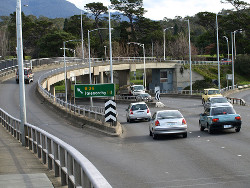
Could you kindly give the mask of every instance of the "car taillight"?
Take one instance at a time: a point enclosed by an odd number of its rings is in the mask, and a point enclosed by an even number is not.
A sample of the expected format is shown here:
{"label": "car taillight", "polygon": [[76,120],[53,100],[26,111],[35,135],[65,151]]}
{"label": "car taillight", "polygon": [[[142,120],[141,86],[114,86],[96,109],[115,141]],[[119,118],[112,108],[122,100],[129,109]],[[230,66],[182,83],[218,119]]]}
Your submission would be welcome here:
{"label": "car taillight", "polygon": [[241,120],[241,118],[242,117],[238,116],[234,118],[237,120]]}
{"label": "car taillight", "polygon": [[219,120],[219,118],[216,118],[212,119],[212,122],[218,122]]}
{"label": "car taillight", "polygon": [[182,121],[183,126],[185,123],[186,125],[186,120],[184,118]]}
{"label": "car taillight", "polygon": [[160,126],[160,124],[158,120],[155,121],[155,126]]}
{"label": "car taillight", "polygon": [[130,110],[130,114],[133,114],[133,112],[131,108]]}
{"label": "car taillight", "polygon": [[147,111],[148,114],[150,112],[148,108]]}

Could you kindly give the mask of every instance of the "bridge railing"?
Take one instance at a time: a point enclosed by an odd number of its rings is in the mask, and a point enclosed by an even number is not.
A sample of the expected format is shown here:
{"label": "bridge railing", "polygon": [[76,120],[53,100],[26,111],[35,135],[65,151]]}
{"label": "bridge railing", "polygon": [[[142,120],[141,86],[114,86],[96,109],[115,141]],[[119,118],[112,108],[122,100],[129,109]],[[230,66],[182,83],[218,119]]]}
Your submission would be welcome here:
{"label": "bridge railing", "polygon": [[[79,106],[76,105],[65,101],[55,96],[48,91],[44,88],[43,88],[42,84],[45,80],[47,78],[50,76],[58,74],[64,72],[64,68],[59,68],[50,71],[40,76],[40,77],[38,80],[38,89],[41,94],[46,97],[53,103],[55,103],[60,106],[64,108],[65,108],[66,111],[73,112],[76,114],[85,116],[91,118],[100,122],[103,123],[105,122],[105,109],[104,107],[94,106],[85,105]],[[80,65],[76,64],[78,65],[73,65],[69,67],[67,67],[67,70],[74,69],[77,67],[79,68],[84,66],[85,65]]]}
{"label": "bridge railing", "polygon": [[[85,157],[77,150],[73,147],[66,143],[60,139],[45,131],[37,127],[27,123],[24,125],[25,135],[25,146],[40,158],[44,164],[47,164],[49,170],[54,170],[55,177],[61,177],[61,182],[62,186],[67,185],[71,188],[71,187],[102,188],[111,188],[111,185],[107,181],[91,162]],[[15,138],[19,141],[21,141],[22,135],[20,128],[21,124],[20,120],[16,119],[0,108],[0,122],[5,129]]]}

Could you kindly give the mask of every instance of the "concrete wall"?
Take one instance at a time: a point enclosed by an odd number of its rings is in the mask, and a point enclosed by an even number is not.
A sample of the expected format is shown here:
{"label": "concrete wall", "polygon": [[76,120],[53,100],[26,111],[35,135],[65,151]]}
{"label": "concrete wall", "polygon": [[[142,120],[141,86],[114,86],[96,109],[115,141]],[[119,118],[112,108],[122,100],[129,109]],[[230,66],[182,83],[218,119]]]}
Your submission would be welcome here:
{"label": "concrete wall", "polygon": [[[183,90],[185,87],[190,86],[190,70],[188,69],[186,69],[182,66],[178,64],[177,63],[175,70],[175,74],[174,83],[175,81],[174,85],[176,85],[176,89],[179,90]],[[194,84],[195,81],[200,80],[204,80],[204,77],[193,71],[192,72],[192,83]]]}

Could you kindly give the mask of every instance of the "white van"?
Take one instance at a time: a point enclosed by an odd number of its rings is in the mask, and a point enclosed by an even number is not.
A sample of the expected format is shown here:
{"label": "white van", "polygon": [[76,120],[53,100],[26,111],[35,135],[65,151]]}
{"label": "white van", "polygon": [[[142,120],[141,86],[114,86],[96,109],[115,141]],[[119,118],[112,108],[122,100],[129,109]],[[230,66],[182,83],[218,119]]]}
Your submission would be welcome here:
{"label": "white van", "polygon": [[[30,84],[28,83],[33,82],[34,73],[33,75],[32,70],[33,69],[28,68],[24,68],[24,79],[25,83]],[[16,77],[16,82],[18,85],[19,81],[19,72],[17,68]]]}

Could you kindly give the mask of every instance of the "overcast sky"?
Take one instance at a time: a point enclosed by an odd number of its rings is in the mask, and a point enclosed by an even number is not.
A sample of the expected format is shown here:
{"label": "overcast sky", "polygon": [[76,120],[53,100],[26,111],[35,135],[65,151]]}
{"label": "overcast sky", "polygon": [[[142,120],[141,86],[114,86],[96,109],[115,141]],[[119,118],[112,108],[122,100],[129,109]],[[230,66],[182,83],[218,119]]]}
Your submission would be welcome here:
{"label": "overcast sky", "polygon": [[[233,9],[233,6],[229,4],[224,4],[219,1],[221,0],[143,0],[144,5],[143,6],[147,12],[144,16],[153,20],[161,20],[165,17],[170,18],[174,18],[175,16],[179,16],[183,17],[188,16],[194,16],[196,13],[205,11],[217,13],[224,8],[225,9]],[[89,3],[94,2],[101,2],[106,6],[110,4],[110,0],[66,0],[73,3],[78,7],[78,8],[83,9],[84,6]],[[250,0],[243,0],[246,2],[250,3]]]}

